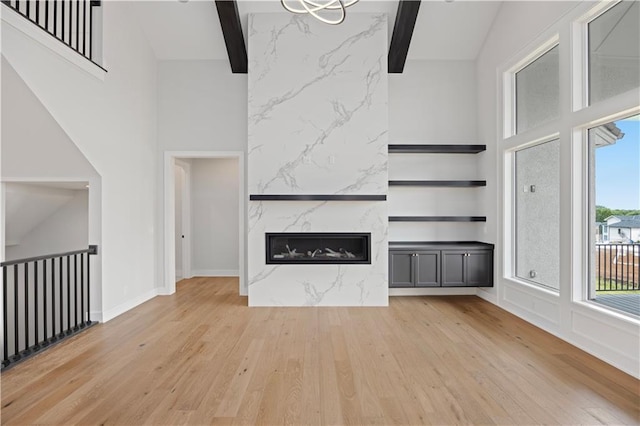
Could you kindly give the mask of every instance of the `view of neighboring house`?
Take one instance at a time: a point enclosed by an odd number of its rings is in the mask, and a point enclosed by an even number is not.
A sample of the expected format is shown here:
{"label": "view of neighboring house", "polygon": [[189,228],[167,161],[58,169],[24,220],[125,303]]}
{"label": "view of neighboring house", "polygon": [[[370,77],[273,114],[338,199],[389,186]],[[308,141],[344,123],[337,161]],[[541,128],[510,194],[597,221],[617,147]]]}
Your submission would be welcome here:
{"label": "view of neighboring house", "polygon": [[606,218],[606,222],[602,224],[603,231],[602,234],[602,238],[603,242],[618,243],[632,243],[640,241],[640,215],[620,215],[618,216],[610,216]]}

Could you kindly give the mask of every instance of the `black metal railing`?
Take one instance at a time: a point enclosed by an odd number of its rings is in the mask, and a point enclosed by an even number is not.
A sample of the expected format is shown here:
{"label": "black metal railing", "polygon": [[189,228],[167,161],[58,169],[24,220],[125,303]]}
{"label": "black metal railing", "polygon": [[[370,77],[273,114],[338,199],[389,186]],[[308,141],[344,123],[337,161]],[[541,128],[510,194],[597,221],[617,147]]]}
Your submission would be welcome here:
{"label": "black metal railing", "polygon": [[0,263],[3,282],[2,370],[35,354],[51,345],[77,333],[94,324],[90,319],[90,256],[98,253],[95,245],[87,249],[11,261]]}
{"label": "black metal railing", "polygon": [[2,0],[1,2],[14,10],[83,56],[95,63],[94,58],[94,17],[93,8],[101,5],[101,1],[91,0]]}
{"label": "black metal railing", "polygon": [[596,291],[640,291],[640,244],[597,244],[595,257],[596,267]]}

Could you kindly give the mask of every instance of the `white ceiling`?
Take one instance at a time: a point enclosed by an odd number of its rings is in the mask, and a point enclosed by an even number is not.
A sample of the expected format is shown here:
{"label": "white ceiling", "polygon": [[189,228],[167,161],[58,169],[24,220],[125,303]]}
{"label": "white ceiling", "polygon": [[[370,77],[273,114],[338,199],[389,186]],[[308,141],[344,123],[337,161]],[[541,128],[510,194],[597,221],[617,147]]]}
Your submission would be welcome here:
{"label": "white ceiling", "polygon": [[[134,17],[138,20],[158,59],[163,60],[195,60],[228,59],[214,0],[191,0],[185,3],[174,0],[157,1],[147,0],[130,2]],[[496,1],[465,1],[423,0],[420,9],[407,59],[444,60],[475,60],[502,2]],[[392,32],[396,15],[398,0],[360,0],[360,2],[348,9],[346,21],[343,25],[348,25],[348,17],[350,13],[367,12],[387,13],[389,23],[389,39]],[[246,38],[247,15],[251,13],[284,12],[279,0],[238,0],[238,8]]]}

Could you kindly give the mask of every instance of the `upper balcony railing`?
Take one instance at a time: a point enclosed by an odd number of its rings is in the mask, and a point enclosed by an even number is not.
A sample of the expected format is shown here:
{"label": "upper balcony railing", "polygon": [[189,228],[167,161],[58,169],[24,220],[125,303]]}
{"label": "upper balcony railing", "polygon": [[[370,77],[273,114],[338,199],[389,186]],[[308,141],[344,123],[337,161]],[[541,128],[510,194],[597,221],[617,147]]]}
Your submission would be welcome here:
{"label": "upper balcony railing", "polygon": [[596,291],[640,291],[640,244],[596,244],[596,256],[595,260],[596,272]]}
{"label": "upper balcony railing", "polygon": [[72,49],[92,62],[97,63],[94,57],[95,52],[94,39],[94,8],[101,5],[101,1],[96,0],[3,0],[1,2],[41,28],[54,37]]}

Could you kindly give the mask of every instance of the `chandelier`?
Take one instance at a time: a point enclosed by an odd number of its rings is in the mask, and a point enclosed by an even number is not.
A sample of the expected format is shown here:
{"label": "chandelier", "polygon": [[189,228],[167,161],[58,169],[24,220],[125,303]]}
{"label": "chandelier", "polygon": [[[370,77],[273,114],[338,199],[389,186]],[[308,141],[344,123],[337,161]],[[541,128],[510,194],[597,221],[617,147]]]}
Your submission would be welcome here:
{"label": "chandelier", "polygon": [[[298,14],[310,14],[317,19],[327,24],[336,25],[342,23],[345,18],[345,9],[360,1],[358,0],[281,0],[283,7],[290,12]],[[300,3],[293,7],[290,3]]]}

